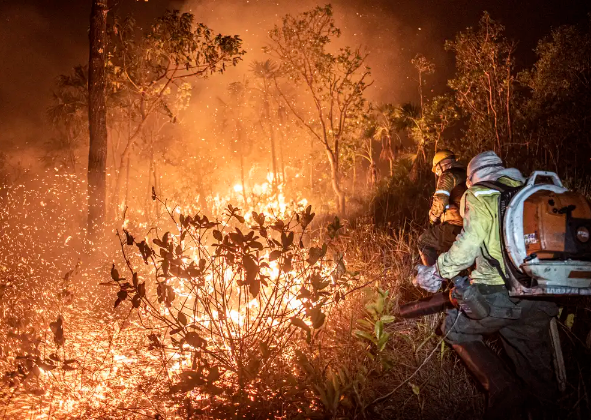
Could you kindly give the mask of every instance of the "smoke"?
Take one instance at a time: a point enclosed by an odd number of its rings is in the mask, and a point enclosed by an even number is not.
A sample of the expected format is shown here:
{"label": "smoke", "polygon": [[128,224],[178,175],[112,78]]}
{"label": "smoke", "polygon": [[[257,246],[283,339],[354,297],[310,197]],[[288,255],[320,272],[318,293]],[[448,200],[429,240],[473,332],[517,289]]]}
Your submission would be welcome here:
{"label": "smoke", "polygon": [[[410,60],[418,52],[439,63],[443,61],[442,45],[426,41],[430,35],[429,25],[422,27],[401,21],[395,8],[388,2],[379,1],[365,2],[346,0],[338,0],[332,2],[336,23],[342,32],[338,45],[359,46],[369,54],[367,63],[371,68],[374,81],[368,92],[368,99],[375,101],[397,102],[417,99],[416,86]],[[248,63],[254,60],[263,60],[267,58],[261,50],[268,42],[267,33],[274,25],[281,24],[281,18],[286,14],[298,14],[311,9],[322,3],[315,0],[292,1],[280,0],[232,0],[216,1],[188,0],[183,2],[182,10],[193,13],[198,21],[202,21],[219,33],[238,34],[242,37],[247,54],[239,67],[228,72],[228,76],[238,80],[248,69]]]}
{"label": "smoke", "polygon": [[[183,11],[193,13],[196,21],[205,23],[216,32],[229,35],[238,34],[242,39],[246,54],[236,68],[231,68],[222,76],[215,75],[204,81],[197,83],[193,93],[191,110],[183,117],[183,137],[192,144],[200,146],[200,153],[217,153],[213,168],[220,169],[223,161],[229,162],[236,159],[236,151],[225,150],[223,146],[227,141],[215,136],[215,112],[219,111],[220,99],[227,100],[229,83],[242,81],[251,76],[249,65],[255,61],[263,61],[270,57],[261,50],[269,43],[268,31],[280,23],[285,14],[297,15],[324,3],[312,0],[295,2],[282,0],[216,1],[188,0],[174,3]],[[356,47],[369,54],[366,63],[371,68],[373,84],[366,92],[367,99],[373,102],[418,102],[417,83],[415,73],[410,61],[419,52],[439,64],[446,60],[441,43],[427,41],[432,35],[430,28],[434,26],[426,23],[430,18],[416,19],[425,25],[408,24],[398,17],[399,12],[389,2],[358,2],[347,0],[332,1],[336,25],[341,29],[342,35],[335,43],[335,47],[347,46]],[[308,153],[308,140],[302,139],[286,146],[291,150],[287,165],[302,169],[303,156]],[[427,80],[427,88],[437,80],[436,75]],[[223,184],[222,169],[216,178]],[[266,174],[264,163],[258,172]],[[249,164],[253,164],[253,154],[248,157]],[[220,185],[222,191],[229,185]],[[233,182],[229,176],[226,183]]]}
{"label": "smoke", "polygon": [[[444,51],[442,43],[466,27],[475,25],[484,8],[506,25],[509,36],[522,41],[518,51],[522,63],[528,64],[533,55],[531,51],[537,39],[548,33],[551,26],[571,22],[583,17],[591,6],[583,0],[573,0],[572,8],[564,8],[558,3],[545,2],[533,8],[530,3],[501,0],[492,4],[484,0],[450,0],[443,2],[428,0],[332,0],[337,25],[343,32],[337,45],[359,46],[369,53],[367,63],[371,68],[374,82],[367,92],[368,99],[377,102],[418,102],[416,74],[409,61],[419,52],[436,64],[436,74],[427,77],[425,93],[430,96],[445,91],[446,80],[453,74],[453,57]],[[91,0],[21,0],[0,3],[0,128],[0,146],[2,151],[16,156],[27,166],[39,163],[42,145],[47,141],[51,131],[45,118],[56,76],[68,73],[76,65],[86,63],[88,53],[88,19]],[[297,14],[324,3],[316,0],[155,0],[143,1],[122,0],[112,2],[118,15],[133,14],[144,27],[167,9],[177,8],[193,13],[196,21],[205,23],[216,32],[241,35],[247,52],[242,63],[223,74],[195,84],[191,109],[186,113],[184,133],[196,144],[205,145],[212,131],[213,113],[231,82],[240,81],[249,73],[249,63],[267,58],[260,49],[268,42],[267,33],[286,13]]]}

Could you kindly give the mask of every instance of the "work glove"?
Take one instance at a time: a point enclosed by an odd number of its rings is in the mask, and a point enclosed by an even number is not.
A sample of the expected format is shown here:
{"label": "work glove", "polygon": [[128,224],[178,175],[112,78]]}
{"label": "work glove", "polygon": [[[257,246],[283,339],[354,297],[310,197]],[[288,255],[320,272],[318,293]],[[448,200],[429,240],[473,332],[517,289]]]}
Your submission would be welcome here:
{"label": "work glove", "polygon": [[436,264],[431,266],[417,265],[417,274],[413,280],[413,284],[431,293],[437,292],[441,286],[443,279],[438,273]]}

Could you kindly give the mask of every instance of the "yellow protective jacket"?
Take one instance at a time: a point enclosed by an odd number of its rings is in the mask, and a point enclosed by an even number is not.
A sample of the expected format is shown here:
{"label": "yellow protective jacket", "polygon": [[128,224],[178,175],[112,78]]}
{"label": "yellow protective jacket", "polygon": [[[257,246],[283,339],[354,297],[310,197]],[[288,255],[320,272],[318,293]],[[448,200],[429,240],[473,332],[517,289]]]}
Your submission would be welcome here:
{"label": "yellow protective jacket", "polygon": [[[466,191],[461,200],[461,208],[463,215],[463,230],[457,237],[449,251],[440,255],[437,261],[438,272],[444,278],[450,279],[459,274],[462,270],[467,269],[476,263],[476,268],[471,272],[470,277],[473,283],[482,283],[490,285],[503,285],[504,281],[497,268],[490,264],[491,257],[500,263],[500,268],[505,271],[501,246],[499,219],[499,206],[500,192],[490,188],[478,185],[474,185]],[[497,181],[514,188],[523,184],[507,177],[502,177]]]}
{"label": "yellow protective jacket", "polygon": [[457,163],[447,169],[439,176],[430,211],[430,219],[433,221],[438,221],[455,225],[462,226],[462,219],[459,209],[461,197],[465,190],[466,172],[466,168]]}

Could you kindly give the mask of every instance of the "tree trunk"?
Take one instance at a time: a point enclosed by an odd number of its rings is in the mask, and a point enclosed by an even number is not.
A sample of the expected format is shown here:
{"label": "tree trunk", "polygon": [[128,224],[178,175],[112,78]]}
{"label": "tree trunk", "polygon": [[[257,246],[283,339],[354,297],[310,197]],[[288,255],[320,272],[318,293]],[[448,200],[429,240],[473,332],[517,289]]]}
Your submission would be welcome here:
{"label": "tree trunk", "polygon": [[152,184],[153,163],[153,159],[151,157],[149,161],[148,176],[147,175],[148,183],[148,198],[146,207],[145,211],[146,215],[146,219],[151,225],[152,221],[151,219],[153,204],[152,195],[153,187],[155,193],[155,188]]}
{"label": "tree trunk", "polygon": [[87,226],[89,238],[93,240],[98,239],[103,230],[105,219],[106,180],[107,144],[106,105],[106,74],[105,69],[106,43],[107,0],[93,0],[90,21],[90,27],[89,80],[88,84],[89,100],[89,132],[90,138],[88,168],[88,217]]}
{"label": "tree trunk", "polygon": [[[162,196],[161,186],[157,163],[153,150],[152,151],[152,156],[151,158],[153,162],[152,165],[153,169],[154,187],[155,191],[158,196]],[[155,203],[155,213],[157,222],[160,220],[162,207],[157,202],[153,202]]]}
{"label": "tree trunk", "polygon": [[[417,151],[415,159],[412,164],[412,166],[409,174],[409,178],[411,182],[417,182],[419,178],[421,166],[421,152],[422,147],[420,144],[417,148]],[[424,154],[423,152],[423,156],[424,158]]]}
{"label": "tree trunk", "polygon": [[313,139],[310,139],[310,145],[309,166],[309,183],[310,193],[313,194],[314,190],[314,170],[313,155],[314,143]]}
{"label": "tree trunk", "polygon": [[244,157],[242,153],[241,152],[240,159],[241,180],[241,182],[243,199],[245,208],[244,207],[244,212],[246,212],[248,208],[246,190],[245,184],[244,163]]}
{"label": "tree trunk", "polygon": [[[281,133],[279,144],[280,163],[281,179],[281,183],[282,181],[284,188],[285,192],[287,183],[286,185],[285,169],[285,165],[283,149],[283,143],[285,140],[285,136],[283,132],[283,131],[279,132]],[[284,125],[282,123],[282,130],[284,129]]]}
{"label": "tree trunk", "polygon": [[273,125],[271,120],[270,111],[270,105],[267,96],[265,86],[265,97],[264,101],[265,115],[266,122],[268,126],[270,134],[270,144],[271,148],[272,168],[273,174],[272,185],[272,189],[273,193],[277,193],[278,178],[277,167],[277,162],[275,146],[275,134]]}
{"label": "tree trunk", "polygon": [[356,155],[357,154],[353,153],[353,171],[352,190],[352,195],[354,198],[356,191],[357,174],[356,161]]}
{"label": "tree trunk", "polygon": [[272,169],[273,173],[272,186],[272,191],[277,194],[278,178],[277,167],[276,160],[275,141],[274,130],[271,124],[269,124],[270,132],[271,151],[272,157]]}
{"label": "tree trunk", "polygon": [[126,187],[125,192],[124,211],[128,208],[129,204],[129,190],[130,170],[130,156],[128,156],[126,167]]}
{"label": "tree trunk", "polygon": [[340,182],[340,178],[338,170],[338,163],[335,158],[332,152],[327,149],[326,151],[328,159],[330,164],[331,172],[331,182],[333,190],[336,196],[337,206],[337,213],[341,216],[345,216],[345,195],[341,188]]}

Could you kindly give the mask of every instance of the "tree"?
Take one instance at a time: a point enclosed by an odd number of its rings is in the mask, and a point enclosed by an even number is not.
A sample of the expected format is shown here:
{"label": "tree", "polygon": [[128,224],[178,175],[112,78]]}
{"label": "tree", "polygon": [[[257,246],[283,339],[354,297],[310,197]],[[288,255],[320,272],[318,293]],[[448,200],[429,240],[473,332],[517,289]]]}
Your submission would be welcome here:
{"label": "tree", "polygon": [[43,160],[47,165],[60,166],[70,173],[76,173],[79,157],[77,153],[81,147],[86,145],[88,138],[88,66],[76,66],[71,74],[58,76],[56,83],[56,89],[53,95],[53,102],[47,111],[47,117],[55,130],[55,134],[46,145],[47,150]]}
{"label": "tree", "polygon": [[418,73],[418,92],[419,92],[421,111],[424,107],[423,86],[423,75],[429,75],[434,73],[435,69],[434,63],[429,62],[422,54],[418,54],[410,61],[416,69]]}
{"label": "tree", "polygon": [[[391,104],[382,104],[376,108],[376,124],[375,128],[374,139],[382,142],[382,146],[380,154],[380,159],[389,161],[390,169],[390,176],[393,176],[393,166],[396,155],[395,152],[399,150],[402,145],[401,140],[395,130],[395,127],[397,115],[396,108]],[[397,140],[397,144],[393,151],[392,136],[396,136]],[[371,164],[375,165],[372,157]]]}
{"label": "tree", "polygon": [[413,162],[409,176],[413,182],[417,180],[421,171],[422,164],[426,163],[428,151],[436,152],[443,137],[443,133],[458,120],[459,116],[452,98],[448,96],[442,95],[425,101],[422,108],[410,103],[406,103],[396,108],[393,118],[395,127],[399,130],[403,130],[407,131],[409,137],[416,145],[416,149],[413,154]]}
{"label": "tree", "polygon": [[126,102],[125,108],[134,124],[127,134],[126,142],[121,155],[114,195],[117,203],[123,180],[124,168],[148,119],[155,114],[165,115],[171,123],[177,119],[172,102],[191,86],[184,82],[197,78],[206,78],[215,73],[223,73],[228,65],[236,65],[244,53],[241,39],[237,36],[216,35],[204,24],[195,24],[193,14],[176,11],[168,11],[161,17],[144,33],[140,33],[133,19],[117,20],[113,26],[109,66],[113,76],[111,85]]}
{"label": "tree", "polygon": [[228,91],[230,99],[227,103],[220,99],[220,104],[221,112],[217,115],[220,119],[218,124],[223,134],[228,135],[230,150],[238,155],[240,171],[240,192],[242,196],[245,209],[248,208],[248,195],[246,186],[245,169],[245,157],[251,154],[253,149],[252,134],[252,129],[256,123],[251,111],[255,108],[250,101],[248,79],[241,82],[233,82],[228,87]]}
{"label": "tree", "polygon": [[106,97],[106,86],[107,80],[106,76],[107,32],[107,0],[93,0],[90,21],[90,43],[88,90],[88,112],[90,141],[88,163],[88,222],[87,229],[90,239],[96,239],[100,232],[105,220],[106,178],[107,148]]}
{"label": "tree", "polygon": [[275,135],[275,122],[273,116],[278,113],[271,112],[272,102],[275,92],[272,92],[273,82],[277,75],[279,69],[278,65],[269,60],[263,62],[257,61],[251,62],[251,72],[259,82],[259,86],[255,88],[262,96],[262,117],[260,123],[262,127],[266,126],[266,130],[268,130],[270,145],[273,175],[272,184],[273,193],[277,192],[278,177]]}
{"label": "tree", "polygon": [[454,79],[449,80],[448,84],[455,92],[456,102],[463,116],[467,118],[465,146],[468,150],[476,152],[485,149],[493,149],[503,158],[506,154],[508,144],[512,142],[512,123],[514,115],[514,56],[515,44],[504,37],[504,27],[492,19],[486,11],[480,20],[478,29],[469,28],[464,32],[460,32],[453,41],[447,41],[445,45],[446,49],[454,52],[456,57],[456,74]]}
{"label": "tree", "polygon": [[564,26],[554,29],[551,35],[541,40],[535,49],[538,59],[531,71],[522,72],[519,76],[520,82],[527,88],[529,95],[519,110],[524,118],[519,151],[532,157],[529,170],[536,169],[536,165],[558,171],[563,177],[580,179],[582,185],[588,184],[588,180],[591,176],[589,161],[591,157],[591,133],[589,129],[589,111],[591,104],[591,18],[581,24]]}
{"label": "tree", "polygon": [[341,142],[352,128],[352,116],[361,111],[365,102],[363,94],[369,84],[367,80],[370,75],[370,70],[365,64],[366,55],[362,54],[358,48],[354,50],[349,47],[340,48],[337,54],[328,52],[330,41],[340,36],[340,31],[335,25],[331,5],[326,5],[301,14],[295,17],[288,15],[284,17],[281,26],[276,26],[268,33],[271,41],[265,51],[279,60],[281,72],[286,75],[291,83],[304,88],[305,98],[309,104],[309,108],[297,107],[293,98],[288,98],[275,78],[275,85],[290,110],[311,135],[324,149],[331,173],[331,184],[337,200],[337,209],[340,214],[345,213],[345,194],[341,184],[339,163],[341,151]]}

